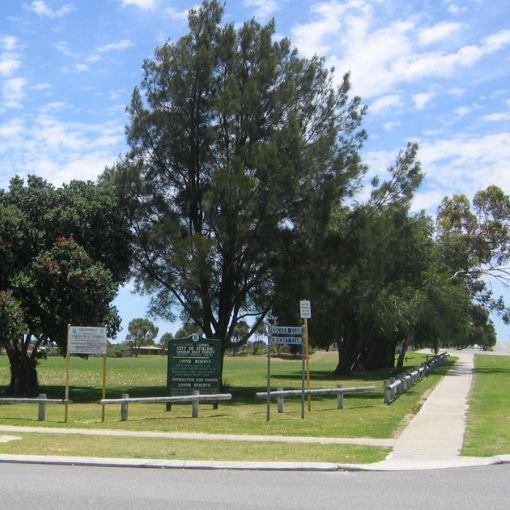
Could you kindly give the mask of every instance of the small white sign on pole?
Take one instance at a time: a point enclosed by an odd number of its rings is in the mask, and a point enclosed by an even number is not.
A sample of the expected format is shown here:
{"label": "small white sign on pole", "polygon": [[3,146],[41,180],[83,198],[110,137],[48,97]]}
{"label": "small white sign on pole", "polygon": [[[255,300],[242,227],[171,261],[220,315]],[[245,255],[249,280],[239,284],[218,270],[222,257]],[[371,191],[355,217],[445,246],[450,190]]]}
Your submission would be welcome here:
{"label": "small white sign on pole", "polygon": [[300,303],[300,318],[305,319],[310,319],[311,317],[311,304],[309,300],[301,300]]}
{"label": "small white sign on pole", "polygon": [[68,347],[68,354],[80,354],[103,355],[107,354],[107,333],[105,327],[76,327],[72,326],[69,328]]}

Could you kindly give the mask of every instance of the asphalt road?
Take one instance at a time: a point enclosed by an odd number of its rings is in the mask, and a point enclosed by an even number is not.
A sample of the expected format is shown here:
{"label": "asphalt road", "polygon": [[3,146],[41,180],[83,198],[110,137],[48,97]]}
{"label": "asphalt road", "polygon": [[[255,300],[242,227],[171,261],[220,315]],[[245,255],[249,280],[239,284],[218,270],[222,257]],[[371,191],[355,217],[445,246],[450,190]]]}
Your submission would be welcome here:
{"label": "asphalt road", "polygon": [[331,473],[177,470],[62,466],[1,463],[0,468],[0,508],[12,510],[39,509],[97,510],[112,508],[123,510],[166,510],[170,508],[182,510],[225,509],[290,509],[294,510],[337,509],[390,509],[394,510],[449,509],[508,509],[510,504],[510,465],[428,471],[386,472],[343,472]]}

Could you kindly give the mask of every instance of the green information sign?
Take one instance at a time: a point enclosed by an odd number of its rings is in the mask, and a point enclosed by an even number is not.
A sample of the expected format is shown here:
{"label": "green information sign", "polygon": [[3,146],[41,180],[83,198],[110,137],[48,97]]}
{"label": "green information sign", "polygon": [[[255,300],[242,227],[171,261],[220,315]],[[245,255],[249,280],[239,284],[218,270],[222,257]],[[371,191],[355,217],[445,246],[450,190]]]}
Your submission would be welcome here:
{"label": "green information sign", "polygon": [[172,396],[185,395],[191,395],[195,389],[202,394],[215,394],[220,392],[221,345],[219,340],[202,338],[197,334],[186,338],[170,340],[168,344],[168,365],[167,388]]}

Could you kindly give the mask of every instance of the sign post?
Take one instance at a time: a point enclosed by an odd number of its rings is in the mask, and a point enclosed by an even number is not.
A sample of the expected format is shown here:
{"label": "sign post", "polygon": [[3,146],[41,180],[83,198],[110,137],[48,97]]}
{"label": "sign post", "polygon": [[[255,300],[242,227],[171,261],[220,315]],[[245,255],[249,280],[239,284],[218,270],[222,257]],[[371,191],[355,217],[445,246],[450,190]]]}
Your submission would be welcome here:
{"label": "sign post", "polygon": [[194,391],[198,391],[202,394],[215,394],[220,392],[220,385],[221,349],[220,340],[214,339],[201,338],[197,333],[185,338],[170,340],[168,344],[167,388],[172,396],[185,395],[191,395]]}
{"label": "sign post", "polygon": [[304,330],[302,327],[284,326],[270,326],[268,328],[268,357],[267,398],[266,402],[267,410],[267,421],[270,421],[270,401],[271,379],[271,365],[270,361],[271,357],[271,345],[301,345],[302,357],[302,383],[301,416],[304,420],[305,380],[305,357],[304,338],[303,334]]}
{"label": "sign post", "polygon": [[[308,321],[311,317],[311,304],[309,300],[300,300],[300,316],[304,321],[304,337],[306,356],[306,367],[307,389],[310,390],[310,363],[309,346],[308,325]],[[311,412],[311,395],[312,394],[308,393],[308,411]]]}
{"label": "sign post", "polygon": [[[106,396],[107,336],[107,331],[106,327],[77,327],[68,325],[66,365],[65,399],[69,400],[69,378],[70,356],[72,354],[103,355],[103,360],[102,395],[103,400]],[[68,405],[65,403],[65,422],[67,422],[68,416]],[[104,404],[102,407],[102,421],[104,421]]]}
{"label": "sign post", "polygon": [[270,400],[271,378],[271,357],[272,335],[272,325],[268,325],[268,335],[267,358],[267,386],[266,409],[266,421],[269,422],[270,420]]}
{"label": "sign post", "polygon": [[65,424],[68,420],[68,406],[67,402],[69,399],[69,382],[70,376],[69,378],[70,366],[70,361],[69,342],[71,325],[68,323],[67,340],[66,356],[66,360],[65,367],[66,365],[65,376],[65,385],[64,400],[66,401],[65,406]]}

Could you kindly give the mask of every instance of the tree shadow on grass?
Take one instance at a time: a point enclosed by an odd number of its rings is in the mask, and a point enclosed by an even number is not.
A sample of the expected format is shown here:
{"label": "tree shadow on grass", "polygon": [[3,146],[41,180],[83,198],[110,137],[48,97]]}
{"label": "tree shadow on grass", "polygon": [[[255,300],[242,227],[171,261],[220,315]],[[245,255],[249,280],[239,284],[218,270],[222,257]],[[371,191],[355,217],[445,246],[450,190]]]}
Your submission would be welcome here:
{"label": "tree shadow on grass", "polygon": [[474,368],[473,370],[473,374],[510,374],[510,367],[506,368],[498,367],[493,367],[489,368]]}

